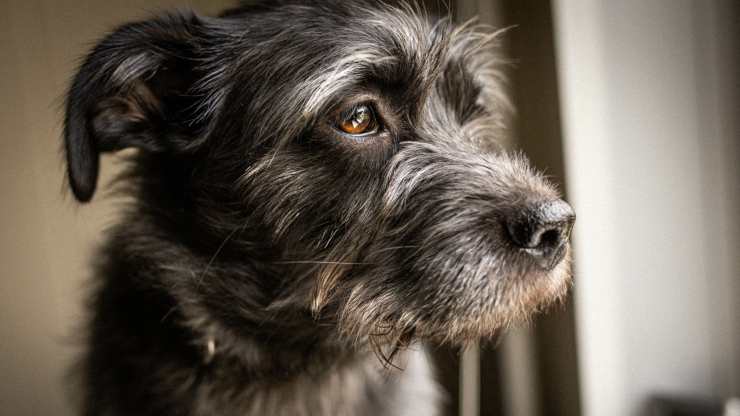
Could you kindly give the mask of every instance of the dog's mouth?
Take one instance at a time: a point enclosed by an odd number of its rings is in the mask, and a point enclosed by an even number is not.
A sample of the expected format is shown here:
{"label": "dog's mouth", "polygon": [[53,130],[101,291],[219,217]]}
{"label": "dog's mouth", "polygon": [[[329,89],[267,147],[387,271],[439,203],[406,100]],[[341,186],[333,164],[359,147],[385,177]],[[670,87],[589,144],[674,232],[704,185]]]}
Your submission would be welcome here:
{"label": "dog's mouth", "polygon": [[[417,340],[460,346],[483,339],[495,338],[506,328],[529,320],[532,315],[564,299],[571,284],[570,244],[566,241],[553,250],[545,267],[528,259],[531,254],[509,247],[501,252],[494,252],[490,248],[480,251],[470,248],[457,252],[464,252],[461,257],[455,258],[450,251],[434,255],[417,252],[413,267],[402,273],[397,267],[402,261],[394,261],[375,271],[374,276],[388,276],[384,282],[367,280],[350,288],[340,314],[340,326],[352,340],[367,339],[380,357],[391,357],[399,350]],[[413,256],[414,247],[407,252],[397,250],[398,255],[407,261]]]}
{"label": "dog's mouth", "polygon": [[522,250],[536,260],[534,260],[543,270],[550,271],[558,265],[563,259],[566,253],[566,243],[562,243],[553,248],[536,248],[524,249]]}
{"label": "dog's mouth", "polygon": [[468,277],[471,283],[466,283],[472,290],[457,294],[454,298],[438,292],[439,299],[435,301],[450,308],[444,313],[444,318],[421,319],[415,329],[416,336],[437,342],[461,345],[482,339],[491,339],[496,337],[507,328],[529,321],[533,315],[562,302],[570,288],[572,280],[570,250],[570,245],[566,243],[556,248],[546,264],[520,269],[515,267],[507,273],[503,273],[499,270],[491,270],[485,279],[480,280],[475,276]]}

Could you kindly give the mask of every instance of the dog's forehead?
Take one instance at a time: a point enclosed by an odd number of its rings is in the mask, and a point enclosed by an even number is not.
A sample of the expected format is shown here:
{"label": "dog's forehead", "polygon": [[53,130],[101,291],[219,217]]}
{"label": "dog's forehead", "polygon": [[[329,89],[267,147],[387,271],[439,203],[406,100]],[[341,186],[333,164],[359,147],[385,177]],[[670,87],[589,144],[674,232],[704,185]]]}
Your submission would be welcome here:
{"label": "dog's forehead", "polygon": [[[422,10],[406,3],[398,5],[376,2],[351,1],[341,2],[330,1],[302,3],[292,2],[239,9],[224,16],[227,24],[220,23],[218,28],[226,42],[215,45],[212,72],[205,77],[213,88],[205,94],[211,98],[205,105],[209,108],[222,108],[213,100],[228,96],[224,91],[238,92],[230,96],[235,100],[247,100],[246,113],[255,117],[248,120],[258,131],[258,136],[270,134],[282,138],[295,137],[305,125],[338,101],[345,94],[369,83],[393,86],[411,107],[418,106],[451,61],[457,62],[453,76],[465,76],[477,70],[470,65],[480,60],[468,59],[471,51],[479,50],[482,38],[466,28],[455,27],[448,18],[432,17]],[[224,76],[223,62],[232,59],[233,76]],[[265,113],[265,108],[273,108],[276,102],[283,110],[279,113]],[[468,89],[473,82],[459,82],[460,89]]]}
{"label": "dog's forehead", "polygon": [[283,55],[282,63],[309,67],[315,70],[352,64],[369,67],[386,65],[401,62],[411,63],[422,68],[432,66],[446,46],[449,33],[447,20],[434,19],[421,10],[408,5],[403,6],[353,1],[298,4],[291,3],[265,8],[247,8],[235,16],[244,24],[240,27],[236,26],[233,34],[243,41],[245,58],[266,52]]}
{"label": "dog's forehead", "polygon": [[327,37],[325,53],[321,57],[321,68],[305,81],[303,85],[314,92],[305,109],[309,113],[318,112],[325,102],[337,94],[352,88],[359,80],[376,82],[387,85],[401,86],[411,102],[416,99],[431,85],[440,69],[449,39],[445,25],[433,25],[428,18],[409,8],[404,9],[385,6],[371,7],[357,7],[347,21],[334,32],[328,31],[323,34]]}

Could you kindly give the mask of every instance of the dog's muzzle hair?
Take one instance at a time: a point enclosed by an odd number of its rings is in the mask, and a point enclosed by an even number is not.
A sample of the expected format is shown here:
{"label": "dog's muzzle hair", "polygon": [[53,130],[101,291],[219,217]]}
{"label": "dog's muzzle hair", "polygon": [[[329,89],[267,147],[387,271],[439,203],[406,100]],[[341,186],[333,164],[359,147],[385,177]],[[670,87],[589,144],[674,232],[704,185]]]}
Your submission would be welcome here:
{"label": "dog's muzzle hair", "polygon": [[[168,319],[187,329],[191,342],[213,348],[211,338],[262,367],[266,353],[286,352],[275,360],[284,363],[294,350],[365,351],[372,347],[384,354],[419,339],[460,344],[488,336],[563,297],[571,281],[569,237],[575,216],[553,186],[520,155],[502,151],[509,109],[495,48],[499,36],[472,25],[454,26],[449,19],[433,19],[416,7],[368,1],[283,1],[233,9],[214,19],[182,12],[122,26],[102,40],[84,61],[69,91],[65,124],[65,145],[71,189],[80,201],[89,201],[96,188],[99,153],[136,147],[120,185],[133,200],[120,227],[115,229],[98,267],[107,288],[125,283],[135,290],[155,291],[164,304]],[[108,308],[99,305],[99,321],[116,320]],[[108,321],[99,332],[116,326]]]}

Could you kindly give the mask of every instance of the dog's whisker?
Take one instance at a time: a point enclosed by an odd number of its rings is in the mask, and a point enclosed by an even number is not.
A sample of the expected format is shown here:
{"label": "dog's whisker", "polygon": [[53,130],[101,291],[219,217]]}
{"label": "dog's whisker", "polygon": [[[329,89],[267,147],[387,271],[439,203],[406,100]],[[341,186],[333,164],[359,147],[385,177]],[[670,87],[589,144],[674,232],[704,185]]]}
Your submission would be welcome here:
{"label": "dog's whisker", "polygon": [[318,260],[296,260],[294,261],[274,261],[270,263],[275,264],[312,264],[323,265],[327,264],[342,265],[370,265],[373,263],[361,262],[350,262]]}
{"label": "dog's whisker", "polygon": [[417,249],[421,247],[420,245],[400,245],[398,246],[392,246],[383,248],[375,251],[371,253],[368,257],[373,258],[378,255],[382,253],[390,251],[394,251],[406,249]]}
{"label": "dog's whisker", "polygon": [[229,233],[223,240],[209,260],[197,279],[196,286],[200,286],[208,272],[213,265],[217,258],[228,242],[239,230],[239,228],[236,228]]}

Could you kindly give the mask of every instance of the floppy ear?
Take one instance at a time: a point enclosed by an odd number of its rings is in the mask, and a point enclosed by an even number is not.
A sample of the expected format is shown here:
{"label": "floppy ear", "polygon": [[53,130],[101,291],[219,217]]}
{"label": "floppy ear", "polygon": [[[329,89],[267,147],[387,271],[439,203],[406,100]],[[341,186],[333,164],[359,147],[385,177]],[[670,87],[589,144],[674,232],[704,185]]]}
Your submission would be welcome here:
{"label": "floppy ear", "polygon": [[173,152],[184,151],[193,137],[193,95],[189,93],[197,77],[195,73],[201,21],[193,14],[173,14],[146,21],[124,25],[103,39],[87,56],[75,77],[67,95],[64,136],[69,183],[76,198],[83,203],[90,200],[96,188],[100,152],[119,150],[130,146],[149,152]]}

